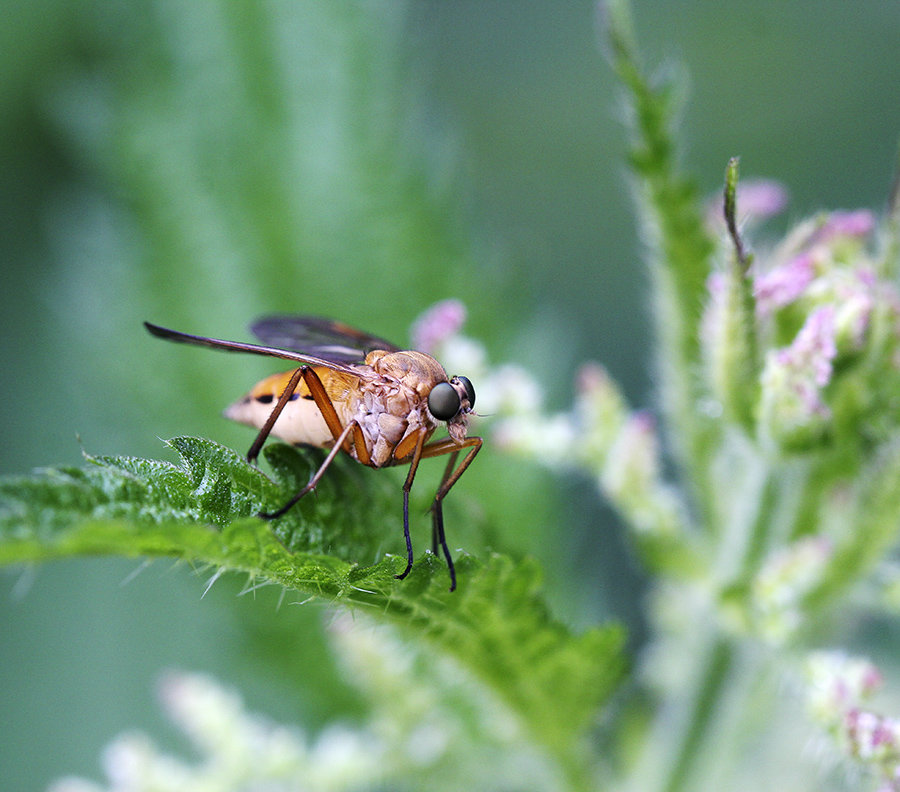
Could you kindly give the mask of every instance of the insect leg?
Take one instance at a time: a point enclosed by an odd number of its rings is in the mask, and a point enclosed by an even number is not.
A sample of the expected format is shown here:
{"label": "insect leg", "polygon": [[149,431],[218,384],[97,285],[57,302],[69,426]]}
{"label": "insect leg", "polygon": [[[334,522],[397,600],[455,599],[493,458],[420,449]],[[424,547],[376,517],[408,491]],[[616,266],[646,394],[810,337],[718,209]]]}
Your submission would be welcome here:
{"label": "insect leg", "polygon": [[334,439],[334,444],[326,458],[304,488],[302,489],[283,506],[274,512],[262,512],[258,515],[266,519],[274,519],[283,515],[305,495],[314,488],[339,451],[344,450],[345,443],[352,432],[357,450],[361,443],[366,456],[359,456],[359,461],[365,464],[369,464],[369,458],[360,427],[355,421],[350,421],[346,426],[342,426],[334,406],[314,368],[306,366],[299,369],[291,379],[272,415],[267,420],[264,429],[268,433],[278,416],[276,412],[283,410],[284,404],[290,398],[290,394],[296,387],[295,378],[302,376]]}
{"label": "insect leg", "polygon": [[302,366],[294,371],[287,385],[247,453],[247,461],[254,465],[262,447],[271,432],[272,428],[288,402],[295,392],[300,379],[305,376],[305,372],[311,370],[306,366]]}
{"label": "insect leg", "polygon": [[[450,476],[456,463],[458,457],[459,449],[457,448],[450,453],[444,473],[441,480],[441,486]],[[432,552],[437,555],[439,544],[446,546],[443,535],[439,537],[437,531],[437,525],[433,519],[432,532]]]}
{"label": "insect leg", "polygon": [[413,554],[409,528],[409,495],[418,466],[423,454],[423,450],[426,437],[426,431],[420,431],[416,443],[411,460],[410,467],[406,480],[403,486],[403,505],[404,535],[407,552],[407,565],[402,573],[395,575],[396,579],[404,579],[411,570],[413,562]]}
{"label": "insect leg", "polygon": [[[443,499],[474,459],[482,446],[482,439],[478,437],[468,437],[461,444],[457,444],[448,437],[430,444],[423,449],[422,457],[428,457],[451,454],[449,462],[431,507],[433,519],[433,543],[439,543],[446,559],[451,580],[450,592],[455,590],[456,584],[455,568],[446,541],[443,522],[442,505]],[[454,471],[453,466],[460,450],[467,447],[471,448]]]}
{"label": "insect leg", "polygon": [[[333,437],[336,441],[335,445],[339,447],[343,446],[347,436],[335,409],[331,399],[314,368],[307,368],[303,376],[312,397]],[[357,459],[361,464],[370,465],[370,458],[361,428],[355,422],[351,422],[354,447],[356,451]],[[343,449],[349,453],[349,446]],[[339,437],[343,437],[342,441],[338,442]]]}
{"label": "insect leg", "polygon": [[274,512],[260,512],[257,516],[267,519],[276,519],[284,514],[309,492],[313,490],[335,457],[341,450],[342,445],[355,426],[355,422],[350,422],[344,428],[331,449],[325,459],[306,485],[283,506]]}

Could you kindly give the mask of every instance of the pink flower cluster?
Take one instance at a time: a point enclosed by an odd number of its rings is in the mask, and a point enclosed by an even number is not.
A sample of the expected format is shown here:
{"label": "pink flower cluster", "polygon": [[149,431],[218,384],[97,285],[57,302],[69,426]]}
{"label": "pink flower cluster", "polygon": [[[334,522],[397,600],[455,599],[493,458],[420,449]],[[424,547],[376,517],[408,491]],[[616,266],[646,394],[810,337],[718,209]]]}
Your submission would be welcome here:
{"label": "pink flower cluster", "polygon": [[459,332],[466,319],[466,309],[462,302],[454,299],[447,299],[433,305],[417,319],[411,330],[413,348],[431,355],[445,340]]}
{"label": "pink flower cluster", "polygon": [[866,660],[850,657],[838,652],[818,652],[810,657],[807,668],[809,683],[809,706],[816,719],[833,737],[847,759],[857,762],[874,773],[880,780],[879,792],[900,792],[900,720],[879,714],[865,707],[864,702],[873,696],[882,685],[883,679],[878,669]]}
{"label": "pink flower cluster", "polygon": [[[750,272],[753,307],[749,317],[744,309],[742,274],[727,266],[708,278],[709,300],[701,329],[710,387],[714,397],[729,413],[740,415],[747,426],[756,421],[761,435],[782,449],[796,451],[833,440],[836,427],[853,427],[861,422],[877,420],[877,406],[888,404],[888,393],[900,386],[900,299],[893,284],[878,275],[884,267],[869,247],[877,223],[872,212],[861,210],[823,214],[799,224],[775,249],[753,256]],[[776,192],[762,188],[760,217],[780,206]],[[876,378],[878,382],[850,382],[852,376]],[[758,390],[758,396],[749,408],[746,395]],[[844,398],[849,393],[868,394],[863,398]]]}
{"label": "pink flower cluster", "polygon": [[791,344],[773,352],[775,364],[789,374],[788,386],[805,409],[811,415],[828,415],[829,411],[822,400],[821,391],[830,381],[833,370],[833,361],[837,353],[835,341],[835,308],[830,305],[825,305],[813,311]]}

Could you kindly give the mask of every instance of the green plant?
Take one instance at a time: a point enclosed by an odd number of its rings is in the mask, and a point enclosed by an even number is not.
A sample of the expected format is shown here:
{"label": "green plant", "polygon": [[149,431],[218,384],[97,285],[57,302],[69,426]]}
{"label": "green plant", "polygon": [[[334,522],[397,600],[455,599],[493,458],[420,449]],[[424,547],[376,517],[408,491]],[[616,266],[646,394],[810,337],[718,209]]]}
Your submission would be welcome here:
{"label": "green plant", "polygon": [[[740,221],[751,222],[749,192],[738,182],[738,160],[727,163],[722,210],[711,216],[675,163],[672,86],[651,82],[639,62],[625,3],[612,0],[604,6],[610,62],[629,96],[632,169],[652,281],[662,433],[650,412],[630,410],[620,390],[599,365],[583,368],[573,409],[548,415],[537,382],[522,365],[488,366],[484,348],[459,333],[462,315],[420,343],[477,383],[481,410],[491,414],[489,447],[592,478],[620,514],[652,578],[651,643],[629,679],[619,627],[597,627],[578,634],[556,619],[542,594],[540,563],[497,552],[458,558],[459,591],[448,593],[445,568],[432,554],[420,555],[409,579],[394,580],[402,559],[379,552],[386,526],[398,526],[399,493],[386,478],[367,476],[349,460],[338,461],[312,496],[272,525],[252,515],[285,500],[306,481],[320,456],[274,443],[264,451],[271,476],[247,464],[239,454],[203,438],[176,438],[168,442],[179,462],[86,455],[86,466],[50,469],[0,483],[0,562],[9,564],[97,554],[179,558],[215,571],[234,571],[331,604],[333,651],[368,704],[365,720],[309,736],[246,715],[238,697],[202,675],[169,675],[161,686],[165,708],[201,753],[198,763],[174,760],[145,737],[121,738],[105,756],[111,788],[289,789],[419,788],[426,773],[430,788],[585,789],[616,785],[641,790],[719,789],[767,777],[760,764],[809,767],[795,757],[797,724],[818,724],[836,749],[827,755],[855,765],[888,789],[896,788],[900,727],[870,705],[881,676],[873,664],[821,649],[866,584],[875,610],[895,608],[898,575],[888,560],[900,526],[900,315],[897,205],[879,224],[870,212],[823,214],[797,225],[779,244],[751,248]],[[241,246],[271,250],[270,267],[303,247],[271,220],[285,195],[254,174],[264,157],[237,171],[243,180],[236,189],[226,168],[220,175],[237,206],[200,206],[201,219],[239,218]],[[135,167],[142,118],[156,135],[166,126],[144,107],[133,108],[119,137],[125,174],[148,200],[157,256],[195,248],[200,231],[178,212],[166,217],[166,184],[150,183],[162,173],[179,180],[183,170]],[[418,236],[441,211],[441,200],[414,200],[410,190],[399,214],[409,220],[386,247],[422,257]],[[365,235],[371,186],[387,175],[363,171],[357,211],[331,221]],[[771,212],[779,197],[770,185],[756,214]],[[278,137],[261,125],[262,151],[276,147]],[[66,779],[56,789],[87,790],[100,787]],[[661,450],[663,439],[672,453],[671,475]],[[260,109],[279,117],[277,103],[262,102]],[[350,134],[349,151],[367,137]],[[311,252],[336,259],[333,248]]]}

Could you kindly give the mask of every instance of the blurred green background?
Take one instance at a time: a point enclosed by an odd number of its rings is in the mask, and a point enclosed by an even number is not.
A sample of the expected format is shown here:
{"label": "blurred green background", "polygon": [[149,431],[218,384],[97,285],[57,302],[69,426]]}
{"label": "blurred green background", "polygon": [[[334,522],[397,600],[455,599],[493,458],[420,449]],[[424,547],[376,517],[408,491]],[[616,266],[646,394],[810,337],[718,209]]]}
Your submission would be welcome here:
{"label": "blurred green background", "polygon": [[[652,405],[646,289],[625,169],[620,95],[602,58],[593,3],[508,2],[310,3],[6,0],[0,33],[0,258],[2,262],[2,473],[23,473],[41,465],[81,463],[79,440],[92,453],[165,456],[158,438],[199,433],[243,450],[253,435],[219,417],[220,409],[273,367],[265,361],[175,347],[151,339],[139,325],[144,318],[192,332],[242,339],[253,316],[280,311],[330,315],[402,342],[415,315],[439,298],[458,297],[470,308],[467,332],[485,342],[492,359],[528,365],[544,385],[551,408],[566,408],[579,362],[600,359],[623,385],[634,405]],[[317,606],[277,608],[277,591],[235,596],[245,581],[226,577],[201,598],[209,572],[117,559],[58,563],[0,573],[0,780],[4,789],[39,789],[64,772],[98,775],[98,751],[112,736],[133,726],[166,735],[152,698],[152,684],[163,669],[209,670],[244,692],[251,708],[315,729],[333,717],[358,718],[362,707],[328,662]],[[743,176],[776,176],[791,190],[791,218],[825,207],[883,206],[890,186],[900,126],[896,65],[900,47],[900,4],[700,0],[668,4],[645,0],[634,5],[639,36],[647,61],[683,70],[688,99],[683,116],[684,163],[706,193],[718,190],[727,157],[741,154]],[[613,616],[627,621],[639,643],[642,581],[591,483],[532,469],[487,449],[459,489],[450,544],[480,553],[487,547],[538,556],[547,569],[548,593],[563,619],[579,627]],[[414,539],[421,550],[427,539],[423,524]],[[385,550],[399,550],[395,536],[385,536]]]}

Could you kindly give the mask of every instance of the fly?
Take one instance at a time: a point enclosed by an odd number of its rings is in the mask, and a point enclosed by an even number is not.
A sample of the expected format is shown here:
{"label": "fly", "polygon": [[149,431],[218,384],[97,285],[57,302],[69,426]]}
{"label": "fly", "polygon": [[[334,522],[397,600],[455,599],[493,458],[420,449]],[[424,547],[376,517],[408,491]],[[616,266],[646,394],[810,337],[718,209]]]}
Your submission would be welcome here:
{"label": "fly", "polygon": [[[476,398],[471,381],[463,376],[449,377],[435,358],[418,351],[402,349],[385,340],[331,320],[304,316],[271,316],[256,321],[250,329],[263,345],[215,339],[183,333],[144,322],[150,334],[172,341],[273,357],[300,363],[298,368],[265,378],[225,411],[225,416],[260,430],[246,457],[253,464],[270,434],[287,442],[330,449],[328,455],[306,485],[279,509],[258,515],[269,520],[282,516],[317,484],[339,452],[344,452],[368,467],[379,468],[404,464],[410,465],[403,488],[403,524],[407,555],[407,567],[395,578],[404,579],[412,569],[413,555],[409,529],[409,494],[421,459],[449,455],[447,464],[432,504],[432,552],[442,551],[448,565],[452,592],[456,586],[455,568],[445,537],[441,502],[482,448],[482,438],[467,436],[468,419]],[[447,423],[448,436],[435,440],[430,439],[442,421]],[[457,465],[460,451],[465,455]]]}

